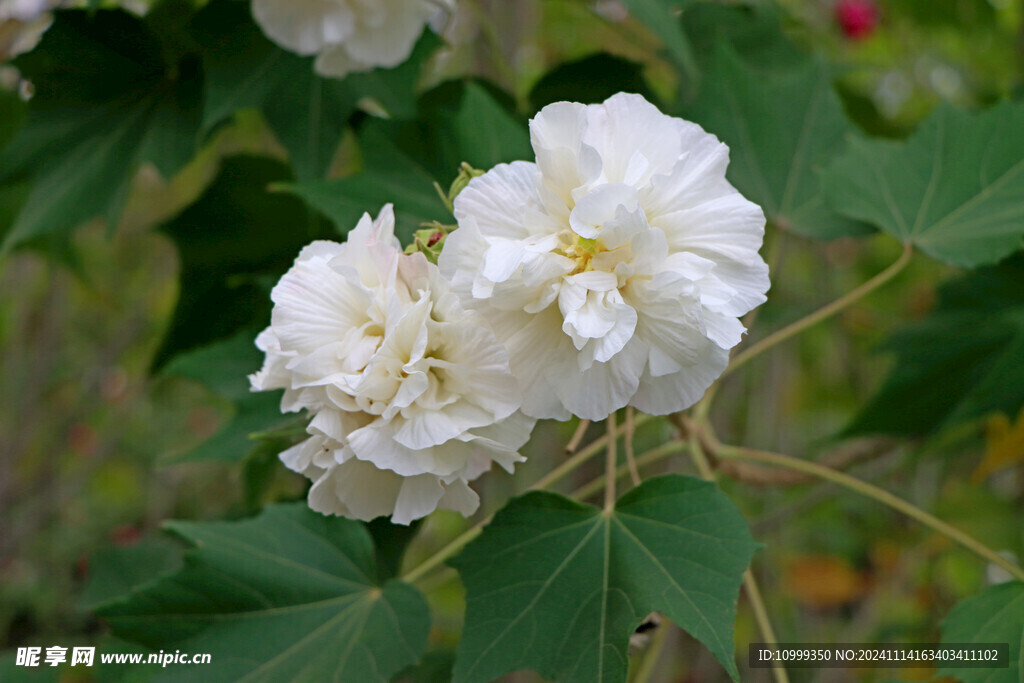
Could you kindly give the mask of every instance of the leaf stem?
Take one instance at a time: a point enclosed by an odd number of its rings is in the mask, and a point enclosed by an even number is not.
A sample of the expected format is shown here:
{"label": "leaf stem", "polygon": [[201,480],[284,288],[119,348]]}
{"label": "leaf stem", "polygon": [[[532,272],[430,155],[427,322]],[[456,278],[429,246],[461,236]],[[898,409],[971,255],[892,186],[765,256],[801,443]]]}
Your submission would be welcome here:
{"label": "leaf stem", "polygon": [[709,461],[700,442],[697,432],[692,430],[688,437],[689,446],[688,450],[695,465],[701,477],[708,481],[716,481],[716,477]]}
{"label": "leaf stem", "polygon": [[[605,448],[610,434],[605,434],[589,444],[564,463],[532,485],[529,490],[538,490],[545,489],[563,478],[596,454]],[[650,415],[641,415],[634,420],[634,426],[638,427],[652,419]],[[618,431],[616,437],[622,434]]]}
{"label": "leaf stem", "polygon": [[[777,639],[766,609],[756,580],[749,568],[744,573],[743,584],[748,600],[765,643],[769,645],[777,645]],[[709,481],[718,481],[709,461],[700,438],[701,434],[698,427],[690,420],[680,414],[680,423],[687,427],[690,455],[702,477]],[[779,683],[789,683],[788,674],[782,663],[775,661],[772,668],[775,680]]]}
{"label": "leaf stem", "polygon": [[[777,644],[778,640],[773,628],[757,583],[751,569],[748,568],[744,575],[743,583],[749,603],[754,614],[755,620],[766,642],[770,644]],[[773,661],[773,672],[776,680],[780,683],[788,683],[788,674],[782,663],[778,661]]]}
{"label": "leaf stem", "polygon": [[582,419],[579,423],[565,449],[566,453],[570,455],[576,451],[586,432],[591,422],[590,420]]}
{"label": "leaf stem", "polygon": [[443,562],[456,554],[466,545],[480,535],[484,526],[490,521],[491,517],[490,516],[465,531],[432,555],[419,565],[402,576],[402,581],[412,583]]}
{"label": "leaf stem", "polygon": [[[643,467],[687,449],[689,444],[676,440],[672,440],[641,455],[636,458],[637,467]],[[570,499],[581,501],[585,500],[599,491],[603,488],[606,474],[602,474],[569,494]],[[627,466],[621,466],[616,471],[615,475],[617,479],[621,479],[629,473]]]}
{"label": "leaf stem", "polygon": [[732,446],[715,446],[715,453],[723,459],[731,458],[749,460],[779,466],[814,475],[876,500],[908,516],[959,543],[979,556],[1003,568],[1018,580],[1024,581],[1024,570],[971,536],[901,498],[881,488],[852,476],[812,462],[782,454]]}
{"label": "leaf stem", "polygon": [[724,371],[722,377],[727,376],[760,354],[800,333],[806,329],[835,315],[866,296],[891,280],[903,270],[910,261],[914,251],[910,244],[906,244],[900,257],[890,266],[847,294],[826,305],[809,315],[777,331],[738,354]]}
{"label": "leaf stem", "polygon": [[609,414],[606,422],[606,426],[608,434],[605,479],[604,512],[609,515],[614,509],[616,488],[617,448],[616,427],[616,415],[614,411]]}
{"label": "leaf stem", "polygon": [[627,406],[625,414],[625,425],[624,448],[627,465],[633,486],[640,486],[641,480],[635,457],[633,440],[635,429],[634,418],[635,418],[633,406]]}

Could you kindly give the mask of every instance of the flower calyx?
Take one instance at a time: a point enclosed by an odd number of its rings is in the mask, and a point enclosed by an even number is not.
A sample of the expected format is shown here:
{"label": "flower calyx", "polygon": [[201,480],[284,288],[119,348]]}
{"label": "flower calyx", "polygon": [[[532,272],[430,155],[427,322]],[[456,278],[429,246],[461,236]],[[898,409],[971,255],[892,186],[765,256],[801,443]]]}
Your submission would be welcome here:
{"label": "flower calyx", "polygon": [[454,225],[446,225],[436,221],[420,224],[424,227],[414,233],[413,243],[407,246],[404,254],[423,253],[429,262],[436,265],[448,234],[458,226]]}

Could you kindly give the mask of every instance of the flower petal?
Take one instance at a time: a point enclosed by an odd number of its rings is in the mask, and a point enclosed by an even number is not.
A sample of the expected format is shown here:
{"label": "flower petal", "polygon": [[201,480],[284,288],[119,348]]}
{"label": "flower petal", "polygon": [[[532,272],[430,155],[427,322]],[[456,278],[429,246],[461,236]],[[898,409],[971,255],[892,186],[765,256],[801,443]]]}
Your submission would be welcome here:
{"label": "flower petal", "polygon": [[346,3],[335,0],[253,0],[252,11],[257,24],[272,40],[286,48],[301,55],[313,55],[330,45],[342,42],[351,36],[355,29],[355,16],[352,10]]}
{"label": "flower petal", "polygon": [[392,517],[392,523],[407,525],[414,520],[425,516],[435,510],[445,493],[445,489],[437,477],[430,474],[403,478],[400,491],[395,502]]}
{"label": "flower petal", "polygon": [[588,369],[582,372],[568,373],[560,377],[555,389],[562,402],[571,413],[585,419],[597,420],[604,419],[612,412],[625,406],[637,390],[646,357],[644,345],[637,340],[633,340],[608,362],[592,364]]}
{"label": "flower petal", "polygon": [[639,410],[654,415],[662,415],[686,409],[701,399],[708,387],[721,375],[728,363],[729,352],[706,340],[699,356],[693,364],[677,372],[654,378],[648,371],[642,377],[637,391],[629,403]]}

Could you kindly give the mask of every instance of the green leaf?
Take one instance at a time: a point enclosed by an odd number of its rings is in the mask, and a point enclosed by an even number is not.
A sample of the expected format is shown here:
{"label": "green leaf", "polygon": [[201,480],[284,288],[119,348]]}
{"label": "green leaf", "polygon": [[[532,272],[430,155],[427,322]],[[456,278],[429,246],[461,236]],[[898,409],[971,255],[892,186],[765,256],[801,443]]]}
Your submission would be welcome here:
{"label": "green leaf", "polygon": [[[164,669],[145,665],[123,665],[105,668],[101,676],[97,676],[95,680],[105,683],[149,683],[155,679],[161,679]],[[118,655],[124,656],[141,655],[147,656],[153,652],[151,649],[113,637],[108,634],[97,643],[95,662],[101,662],[104,655],[116,657]]]}
{"label": "green leaf", "polygon": [[1020,249],[1024,238],[1024,138],[1017,133],[1024,128],[1024,105],[1004,103],[979,114],[967,114],[948,105],[940,106],[906,142],[852,140],[848,152],[834,163],[822,176],[827,196],[835,208],[846,215],[875,224],[884,231],[939,260],[968,268],[995,262]]}
{"label": "green leaf", "polygon": [[725,5],[716,3],[698,2],[687,7],[682,16],[682,26],[691,43],[697,61],[703,69],[713,60],[720,45],[727,44],[748,65],[761,70],[784,70],[802,66],[807,57],[786,37],[781,28],[782,11],[772,3],[759,3],[753,6],[745,5]]}
{"label": "green leaf", "polygon": [[446,651],[432,651],[425,654],[417,665],[404,669],[392,679],[392,683],[450,683],[452,679],[452,670],[455,658],[453,652],[445,650]]}
{"label": "green leaf", "polygon": [[626,681],[629,636],[649,612],[658,610],[707,646],[735,680],[738,672],[733,657],[733,630],[739,586],[756,546],[742,517],[725,495],[710,483],[676,474],[650,479],[621,498],[610,514],[552,493],[535,492],[513,499],[452,563],[459,571],[467,590],[466,620],[453,678],[462,683],[488,682],[508,672],[530,668],[547,678],[566,683]]}
{"label": "green leaf", "polygon": [[433,186],[434,181],[447,189],[463,161],[485,170],[498,163],[533,157],[526,127],[514,118],[485,87],[474,82],[446,83],[420,99],[421,118],[413,122],[370,120],[358,131],[358,141],[364,155],[364,168],[360,173],[343,179],[280,185],[280,189],[296,194],[330,218],[342,234],[353,228],[364,211],[375,216],[383,204],[391,201],[395,206],[398,237],[407,243],[422,223],[433,221],[451,222],[451,217]]}
{"label": "green leaf", "polygon": [[364,212],[376,216],[383,205],[390,202],[395,206],[396,234],[406,244],[421,224],[435,220],[450,223],[451,216],[432,184],[436,178],[394,145],[383,126],[384,122],[371,122],[359,132],[359,144],[368,154],[364,171],[343,179],[278,184],[276,189],[294,194],[331,220],[339,234],[343,236],[354,227]]}
{"label": "green leaf", "polygon": [[631,15],[646,26],[650,31],[660,39],[673,61],[682,68],[684,74],[692,80],[697,75],[697,66],[687,34],[683,30],[680,20],[681,10],[684,6],[691,4],[689,0],[622,0]]}
{"label": "green leaf", "polygon": [[895,331],[881,346],[881,350],[893,352],[896,357],[895,367],[876,396],[871,399],[847,429],[846,433],[867,433],[878,432],[909,436],[920,436],[951,425],[976,419],[998,411],[1012,417],[1024,406],[1024,365],[1019,361],[1024,355],[1024,255],[1019,255],[999,265],[969,273],[941,287],[937,308],[923,319]]}
{"label": "green leaf", "polygon": [[983,592],[956,605],[942,622],[942,643],[1009,643],[1009,667],[1005,669],[985,668],[940,668],[938,674],[952,677],[964,683],[1020,683],[1024,674],[1022,659],[1024,655],[1024,584],[1018,581],[999,584],[988,588]]}
{"label": "green leaf", "polygon": [[289,153],[297,177],[303,181],[323,178],[333,159],[348,119],[361,98],[372,98],[389,116],[405,118],[415,115],[416,87],[423,64],[442,42],[430,32],[425,32],[407,61],[394,69],[352,75],[343,80],[319,77],[314,70],[314,59],[301,57],[280,48],[266,38],[252,20],[249,3],[222,0],[211,3],[197,15],[193,30],[205,49],[204,61],[206,66],[204,129],[209,129],[242,109],[253,108],[261,110],[270,126]]}
{"label": "green leaf", "polygon": [[0,185],[0,241],[12,227],[31,190],[31,183],[25,179],[19,182]]}
{"label": "green leaf", "polygon": [[286,270],[304,245],[322,235],[326,226],[295,198],[268,192],[268,185],[291,179],[287,166],[269,159],[252,157],[234,157],[223,162],[219,175],[196,202],[160,229],[176,243],[181,261],[181,281],[179,298],[170,328],[154,363],[159,367],[175,354],[232,335],[241,329],[264,325],[268,321],[271,305],[268,293],[258,283],[259,276],[277,277]]}
{"label": "green leaf", "polygon": [[132,545],[122,546],[114,545],[100,548],[89,559],[89,578],[80,601],[82,608],[89,609],[116,600],[163,575],[178,571],[181,566],[181,546],[165,538],[145,538]]}
{"label": "green leaf", "polygon": [[207,71],[203,127],[208,130],[241,109],[256,108],[261,110],[270,126],[289,153],[296,176],[303,179],[322,178],[330,165],[341,138],[347,119],[355,108],[355,99],[344,84],[336,80],[319,78],[313,71],[313,59],[300,57],[280,48],[267,39],[253,22],[248,3],[223,1],[210,3],[195,19],[193,30],[205,49],[204,60]]}
{"label": "green leaf", "polygon": [[[258,437],[255,444],[241,463],[241,480],[246,514],[256,514],[268,503],[278,500],[274,486],[277,476],[281,471],[279,454],[302,440],[303,434],[298,431],[305,428],[306,417],[296,417],[294,422],[284,422],[278,431],[292,431],[291,437],[277,436],[269,436],[265,430],[258,432],[249,432],[249,438]],[[268,424],[275,426],[277,418],[269,418]]]}
{"label": "green leaf", "polygon": [[[6,683],[59,683],[61,679],[60,667],[42,666],[32,668],[17,664],[16,651],[10,650],[0,654],[0,679]],[[41,651],[39,659],[41,664],[45,662],[45,649]]]}
{"label": "green leaf", "polygon": [[978,25],[992,25],[996,20],[996,7],[986,0],[891,0],[885,9],[895,15],[903,15],[915,22],[927,26],[946,26],[958,31],[965,31]]}
{"label": "green leaf", "polygon": [[230,338],[176,356],[163,368],[163,375],[187,377],[200,383],[233,405],[233,414],[220,430],[194,449],[170,459],[169,463],[208,461],[239,462],[257,446],[249,436],[255,432],[264,432],[285,426],[296,420],[296,416],[282,414],[280,408],[281,392],[251,392],[247,375],[259,370],[263,362],[263,355],[254,344],[255,333],[246,330]]}
{"label": "green leaf", "polygon": [[[486,82],[468,80],[447,82],[424,94],[419,101],[420,116],[416,122],[380,122],[380,129],[408,156],[426,169],[446,187],[455,176],[461,163],[466,162],[479,169],[486,170],[499,163],[534,157],[525,120],[520,120],[513,114],[514,104],[507,94]],[[366,150],[368,163],[372,151]]]}
{"label": "green leaf", "polygon": [[731,49],[720,48],[707,72],[701,96],[687,115],[730,146],[729,179],[746,197],[761,205],[768,219],[776,225],[811,238],[828,239],[868,232],[870,227],[838,215],[826,206],[817,172],[843,150],[845,138],[852,128],[833,89],[827,67],[807,61],[800,68],[781,73],[761,73],[743,63]]}
{"label": "green leaf", "polygon": [[643,76],[643,65],[605,53],[597,53],[572,62],[564,63],[545,74],[530,91],[529,100],[532,108],[536,111],[551,103],[561,101],[570,101],[588,104],[600,103],[618,92],[629,92],[641,94],[648,100],[655,99]]}
{"label": "green leaf", "polygon": [[238,522],[168,523],[169,530],[195,546],[185,554],[185,567],[179,572],[98,611],[118,636],[156,649],[211,653],[213,663],[203,666],[203,681],[387,681],[391,675],[418,659],[424,647],[430,624],[429,609],[422,595],[410,585],[395,580],[377,585],[373,543],[364,526],[352,520],[324,517],[299,504],[271,506],[256,518]]}
{"label": "green leaf", "polygon": [[444,42],[429,29],[425,29],[407,60],[398,66],[390,69],[375,69],[371,71],[351,74],[346,77],[344,83],[356,98],[369,98],[393,119],[410,119],[415,117],[417,110],[418,84],[426,63]]}
{"label": "green leaf", "polygon": [[38,47],[14,62],[35,87],[25,125],[0,156],[0,180],[30,176],[35,183],[19,216],[5,236],[2,250],[68,230],[100,214],[113,226],[120,216],[132,178],[141,162],[150,161],[169,177],[193,155],[199,123],[199,85],[202,77],[196,59],[174,64],[164,63],[162,43],[142,21],[120,10],[90,12],[84,11],[60,11]]}
{"label": "green leaf", "polygon": [[26,113],[26,103],[14,92],[7,90],[0,90],[0,149],[2,149],[14,135],[22,124]]}

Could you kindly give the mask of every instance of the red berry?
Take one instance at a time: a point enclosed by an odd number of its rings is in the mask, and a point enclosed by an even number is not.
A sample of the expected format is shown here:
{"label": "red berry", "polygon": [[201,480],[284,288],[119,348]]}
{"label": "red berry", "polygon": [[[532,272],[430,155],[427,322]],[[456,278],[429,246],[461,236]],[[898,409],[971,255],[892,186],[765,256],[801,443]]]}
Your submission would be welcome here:
{"label": "red berry", "polygon": [[878,22],[878,8],[872,0],[839,0],[835,9],[836,20],[845,36],[852,40],[861,40],[871,36]]}

